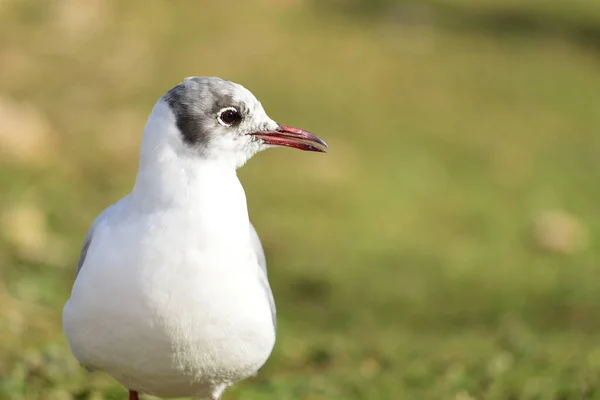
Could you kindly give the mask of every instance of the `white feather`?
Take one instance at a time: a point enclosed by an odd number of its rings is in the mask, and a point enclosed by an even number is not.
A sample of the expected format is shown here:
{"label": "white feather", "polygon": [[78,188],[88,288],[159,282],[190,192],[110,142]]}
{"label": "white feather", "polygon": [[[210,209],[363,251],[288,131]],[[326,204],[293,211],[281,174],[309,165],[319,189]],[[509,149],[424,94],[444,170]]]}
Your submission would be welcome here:
{"label": "white feather", "polygon": [[218,397],[228,385],[252,375],[264,364],[272,350],[275,339],[269,296],[265,291],[265,274],[259,265],[251,236],[245,194],[234,170],[262,147],[250,141],[243,151],[228,139],[219,144],[220,156],[199,158],[181,141],[173,115],[164,101],[159,99],[146,125],[141,151],[139,172],[132,192],[104,212],[94,224],[87,254],[63,313],[64,329],[74,355],[86,367],[106,371],[129,389],[161,397],[198,396]]}

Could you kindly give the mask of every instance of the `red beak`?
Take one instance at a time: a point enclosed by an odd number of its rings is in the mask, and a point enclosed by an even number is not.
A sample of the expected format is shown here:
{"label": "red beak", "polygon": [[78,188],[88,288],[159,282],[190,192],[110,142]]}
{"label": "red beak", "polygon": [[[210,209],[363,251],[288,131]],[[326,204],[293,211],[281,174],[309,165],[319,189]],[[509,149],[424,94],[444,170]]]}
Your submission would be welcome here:
{"label": "red beak", "polygon": [[269,131],[261,131],[250,134],[257,137],[258,137],[266,144],[291,147],[307,151],[326,152],[327,143],[317,136],[307,131],[300,129],[280,124],[277,130]]}

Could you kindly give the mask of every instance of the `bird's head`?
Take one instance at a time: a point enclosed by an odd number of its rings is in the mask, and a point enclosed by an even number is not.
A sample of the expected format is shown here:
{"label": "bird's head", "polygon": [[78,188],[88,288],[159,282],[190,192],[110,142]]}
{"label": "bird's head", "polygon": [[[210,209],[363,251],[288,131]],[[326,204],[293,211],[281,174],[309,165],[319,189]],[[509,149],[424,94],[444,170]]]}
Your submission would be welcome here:
{"label": "bird's head", "polygon": [[189,77],[166,93],[156,104],[147,124],[144,139],[153,152],[167,146],[179,156],[183,155],[227,162],[236,168],[242,165],[257,152],[273,146],[286,146],[309,151],[324,152],[327,146],[323,140],[308,131],[278,124],[267,115],[260,102],[249,90],[238,84],[215,77]]}

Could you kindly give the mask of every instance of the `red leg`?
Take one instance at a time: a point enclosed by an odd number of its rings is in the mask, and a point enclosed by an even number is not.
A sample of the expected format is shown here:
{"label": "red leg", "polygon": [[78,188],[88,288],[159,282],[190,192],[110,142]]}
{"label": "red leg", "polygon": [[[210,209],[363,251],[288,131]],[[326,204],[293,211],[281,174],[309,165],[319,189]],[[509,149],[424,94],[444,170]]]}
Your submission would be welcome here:
{"label": "red leg", "polygon": [[138,392],[130,390],[129,393],[129,400],[139,400]]}

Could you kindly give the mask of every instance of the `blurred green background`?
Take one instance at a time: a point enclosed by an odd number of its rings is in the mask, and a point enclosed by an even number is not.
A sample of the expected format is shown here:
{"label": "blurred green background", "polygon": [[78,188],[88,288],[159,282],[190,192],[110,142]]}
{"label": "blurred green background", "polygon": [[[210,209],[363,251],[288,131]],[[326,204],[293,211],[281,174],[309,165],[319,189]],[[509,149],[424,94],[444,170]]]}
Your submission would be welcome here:
{"label": "blurred green background", "polygon": [[216,75],[241,83],[255,93],[275,120],[314,131],[331,144],[326,156],[280,148],[259,155],[238,172],[248,195],[251,219],[263,238],[279,315],[278,341],[273,355],[259,376],[228,389],[223,399],[514,399],[600,399],[600,41],[600,2],[596,0],[313,0],[228,1],[0,0],[0,399],[125,399],[126,391],[103,373],[87,374],[70,354],[61,330],[61,308],[69,294],[82,239],[95,215],[128,192],[134,181],[143,124],[157,98],[188,75]]}

